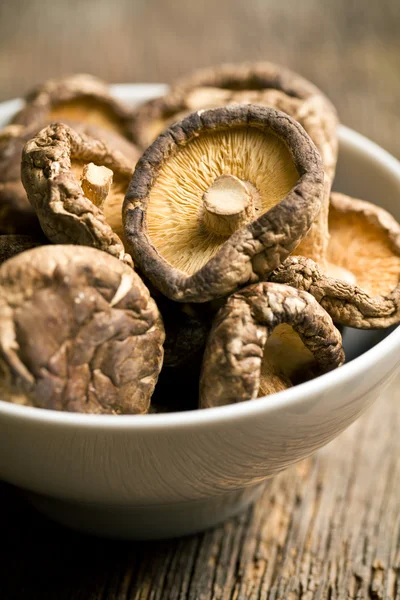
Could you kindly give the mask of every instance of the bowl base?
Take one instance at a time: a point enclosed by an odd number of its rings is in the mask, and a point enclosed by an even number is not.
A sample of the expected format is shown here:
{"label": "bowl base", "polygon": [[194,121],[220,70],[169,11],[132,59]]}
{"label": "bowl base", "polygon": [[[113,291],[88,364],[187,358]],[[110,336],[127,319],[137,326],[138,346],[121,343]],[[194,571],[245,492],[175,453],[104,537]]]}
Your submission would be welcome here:
{"label": "bowl base", "polygon": [[78,531],[102,537],[127,540],[144,540],[173,538],[196,533],[213,527],[238,514],[258,499],[265,488],[266,482],[215,497],[201,500],[179,502],[171,504],[158,504],[137,506],[82,503],[54,498],[31,493],[27,493],[27,499],[37,510],[58,523]]}

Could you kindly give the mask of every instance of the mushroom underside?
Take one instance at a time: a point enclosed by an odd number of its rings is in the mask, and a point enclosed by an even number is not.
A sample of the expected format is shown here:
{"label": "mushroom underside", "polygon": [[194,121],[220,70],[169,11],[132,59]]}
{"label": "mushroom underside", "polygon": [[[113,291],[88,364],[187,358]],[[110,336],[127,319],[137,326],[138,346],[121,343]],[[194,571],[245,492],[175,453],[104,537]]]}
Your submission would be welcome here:
{"label": "mushroom underside", "polygon": [[82,97],[60,102],[53,105],[50,109],[46,118],[47,122],[63,122],[67,121],[83,123],[87,125],[91,125],[123,135],[125,132],[120,120],[110,106],[104,101],[97,99],[98,98]]}
{"label": "mushroom underside", "polygon": [[334,326],[331,318],[309,293],[274,283],[261,283],[249,287],[231,296],[217,314],[207,342],[200,381],[200,407],[204,408],[253,399],[280,391],[338,367],[345,361],[340,333]]}
{"label": "mushroom underside", "polygon": [[[372,211],[363,211],[358,203],[352,203],[350,198],[333,193],[330,207],[329,220],[330,241],[328,248],[328,260],[335,266],[345,270],[353,275],[355,284],[372,296],[385,295],[390,293],[400,282],[400,228],[397,223],[392,225],[399,230],[393,234],[378,219],[378,210],[371,204],[363,205]],[[344,197],[346,205],[342,205]]]}
{"label": "mushroom underside", "polygon": [[39,218],[43,230],[48,238],[54,243],[70,243],[96,247],[132,265],[132,259],[125,251],[123,246],[122,209],[124,194],[128,185],[132,170],[131,161],[120,152],[109,147],[105,142],[77,132],[66,125],[57,123],[45,128],[25,145],[22,158],[21,177],[29,199]]}
{"label": "mushroom underside", "polygon": [[315,359],[312,353],[305,345],[296,331],[290,325],[282,324],[275,329],[267,340],[264,348],[260,374],[260,383],[257,397],[263,397],[289,388],[309,378],[315,365]]}
{"label": "mushroom underside", "polygon": [[281,283],[305,290],[312,294],[338,324],[363,329],[378,329],[385,328],[400,322],[400,225],[387,211],[371,203],[353,198],[334,192],[331,197],[330,219],[331,231],[331,239],[328,256],[330,260],[330,266],[325,271],[313,261],[302,257],[292,256],[286,260],[268,277],[270,281]]}
{"label": "mushroom underside", "polygon": [[[160,255],[172,266],[188,275],[195,273],[213,257],[237,228],[255,219],[280,202],[290,190],[298,179],[299,175],[285,144],[275,134],[263,132],[255,128],[244,128],[206,133],[180,149],[163,164],[150,193],[147,214],[149,236]],[[225,183],[216,191],[216,186],[221,177],[225,175]],[[212,194],[216,198],[212,207],[208,197]]]}

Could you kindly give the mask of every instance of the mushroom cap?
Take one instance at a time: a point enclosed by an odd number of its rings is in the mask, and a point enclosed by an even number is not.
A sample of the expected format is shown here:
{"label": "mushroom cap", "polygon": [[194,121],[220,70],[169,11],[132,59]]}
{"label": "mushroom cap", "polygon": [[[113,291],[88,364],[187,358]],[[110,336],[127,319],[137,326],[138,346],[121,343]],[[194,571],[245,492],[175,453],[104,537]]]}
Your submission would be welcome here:
{"label": "mushroom cap", "polygon": [[49,245],[27,251],[3,263],[0,268],[0,396],[2,400],[48,409],[93,413],[145,413],[149,410],[150,399],[162,365],[164,333],[161,317],[143,282],[133,270],[108,254],[86,247]]}
{"label": "mushroom cap", "polygon": [[335,172],[338,150],[337,131],[338,119],[336,109],[327,97],[313,84],[298,74],[288,69],[270,62],[264,61],[226,64],[197,70],[188,76],[179,79],[166,95],[147,101],[134,109],[132,124],[133,137],[142,149],[146,149],[167,126],[183,118],[183,113],[189,114],[198,110],[213,108],[234,104],[263,104],[287,113],[301,124],[314,142],[320,152],[326,173],[332,180]]}
{"label": "mushroom cap", "polygon": [[325,191],[320,213],[309,233],[301,243],[298,253],[314,259],[322,264],[325,260],[328,243],[328,215],[330,191],[335,172],[338,152],[338,140],[337,135],[338,117],[335,108],[326,96],[313,84],[293,71],[269,62],[248,62],[227,64],[198,70],[192,74],[179,80],[165,96],[148,101],[135,109],[132,124],[133,138],[141,148],[145,149],[165,128],[182,119],[190,113],[200,110],[229,105],[250,103],[269,106],[286,113],[301,124],[314,142],[321,156],[325,172]]}
{"label": "mushroom cap", "polygon": [[[296,382],[325,373],[341,365],[344,361],[341,336],[329,316],[309,293],[283,285],[264,282],[246,288],[231,296],[217,314],[205,350],[200,381],[200,408],[224,405],[252,399],[282,390]],[[285,351],[278,355],[278,360],[272,361],[280,340],[275,337],[273,347],[268,349],[268,344],[272,339],[273,333],[283,324],[291,326],[289,343],[285,344]],[[294,331],[298,336],[298,341],[294,341]]]}
{"label": "mushroom cap", "polygon": [[[34,208],[44,232],[53,243],[69,243],[90,246],[100,249],[132,265],[131,257],[125,253],[123,243],[119,237],[122,233],[122,202],[132,171],[131,161],[120,152],[112,149],[104,142],[76,132],[66,125],[56,123],[45,128],[35,137],[27,142],[24,148],[22,157],[21,176],[28,198]],[[103,208],[97,207],[85,194],[79,181],[86,163],[92,163],[106,167],[112,171],[114,177],[111,189]]]}
{"label": "mushroom cap", "polygon": [[0,235],[0,264],[13,257],[23,252],[32,248],[46,244],[45,238],[34,237],[29,235],[23,235],[17,234],[15,235]]}
{"label": "mushroom cap", "polygon": [[12,123],[20,124],[25,126],[37,123],[39,128],[43,122],[70,121],[83,122],[114,131],[123,135],[129,134],[131,117],[131,110],[121,102],[112,96],[107,84],[94,76],[86,74],[77,74],[70,76],[46,81],[29,92],[25,98],[25,106],[14,116]]}
{"label": "mushroom cap", "polygon": [[286,284],[311,293],[338,324],[364,329],[385,328],[400,322],[400,225],[387,211],[371,203],[353,198],[334,192],[331,196],[330,223],[331,239],[327,257],[333,265],[353,275],[357,284],[325,275],[319,265],[311,260],[295,256],[290,257],[269,276],[270,281]]}
{"label": "mushroom cap", "polygon": [[[21,181],[21,160],[23,148],[26,142],[37,135],[41,129],[50,124],[47,120],[41,123],[35,122],[28,126],[18,125],[10,125],[0,130],[0,233],[11,234],[37,234],[41,231],[38,219],[34,210],[29,202],[24,188]],[[83,133],[106,143],[109,148],[122,152],[127,159],[131,161],[132,171],[139,157],[139,152],[135,145],[116,132],[99,127],[91,124],[69,121],[65,123],[79,133]]]}
{"label": "mushroom cap", "polygon": [[[159,136],[138,162],[124,202],[123,216],[126,244],[144,275],[166,296],[179,302],[205,302],[228,294],[247,284],[263,278],[293,251],[309,230],[320,209],[323,190],[323,170],[319,155],[311,140],[300,125],[283,113],[267,107],[247,105],[227,107],[194,113]],[[202,220],[202,196],[213,182],[224,174],[237,175],[256,192],[255,219],[241,227],[228,238],[214,234],[206,229]]]}

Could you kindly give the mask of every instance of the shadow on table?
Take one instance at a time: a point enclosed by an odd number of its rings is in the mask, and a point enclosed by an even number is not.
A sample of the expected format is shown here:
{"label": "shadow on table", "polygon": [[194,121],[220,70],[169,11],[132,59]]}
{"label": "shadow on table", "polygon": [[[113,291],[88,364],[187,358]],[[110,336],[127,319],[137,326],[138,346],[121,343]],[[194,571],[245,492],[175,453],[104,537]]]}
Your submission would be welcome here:
{"label": "shadow on table", "polygon": [[[156,542],[130,542],[107,540],[80,534],[59,526],[38,513],[26,501],[18,490],[6,484],[0,484],[0,503],[2,518],[0,528],[1,545],[0,556],[0,598],[6,600],[49,600],[101,600],[110,599],[121,600],[137,598],[140,590],[150,588],[158,591],[156,598],[164,598],[164,590],[174,595],[174,579],[179,580],[179,586],[189,587],[191,574],[190,564],[195,564],[200,545],[207,553],[207,547],[211,545],[211,537],[215,535],[215,531],[185,538]],[[236,519],[244,528],[251,512],[250,508],[245,514]],[[210,545],[206,540],[209,535]]]}

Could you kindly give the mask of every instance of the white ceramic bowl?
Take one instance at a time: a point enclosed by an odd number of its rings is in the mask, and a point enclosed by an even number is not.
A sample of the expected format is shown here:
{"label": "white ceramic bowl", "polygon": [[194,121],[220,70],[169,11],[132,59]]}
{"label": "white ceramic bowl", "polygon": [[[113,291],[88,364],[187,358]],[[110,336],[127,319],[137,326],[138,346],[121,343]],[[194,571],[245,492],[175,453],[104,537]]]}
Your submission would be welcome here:
{"label": "white ceramic bowl", "polygon": [[[338,370],[273,396],[234,405],[199,411],[139,416],[113,416],[72,414],[18,406],[0,401],[0,478],[27,491],[30,499],[37,508],[56,520],[72,527],[100,535],[125,538],[158,538],[187,534],[212,526],[243,509],[259,495],[266,479],[307,456],[331,440],[347,427],[378,397],[393,378],[400,366],[400,327],[390,332],[358,332],[346,329],[344,339],[348,357],[353,359]],[[400,219],[400,163],[378,146],[345,127],[340,127],[340,158],[335,186],[337,190],[378,203]],[[131,103],[162,93],[164,86],[115,86],[115,94]],[[19,106],[19,100],[0,105],[0,120],[4,123]]]}

